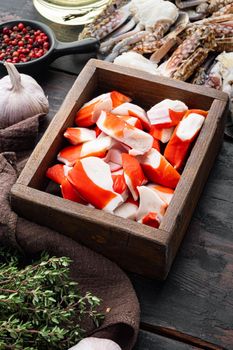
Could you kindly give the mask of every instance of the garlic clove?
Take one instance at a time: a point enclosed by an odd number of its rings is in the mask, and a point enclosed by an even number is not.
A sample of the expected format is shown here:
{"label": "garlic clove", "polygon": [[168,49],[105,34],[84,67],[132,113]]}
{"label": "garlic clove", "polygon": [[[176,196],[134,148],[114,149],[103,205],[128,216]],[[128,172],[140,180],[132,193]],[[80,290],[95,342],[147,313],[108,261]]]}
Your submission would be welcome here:
{"label": "garlic clove", "polygon": [[118,344],[111,340],[107,339],[97,338],[93,337],[89,337],[82,340],[76,345],[69,349],[70,350],[121,350],[121,349]]}

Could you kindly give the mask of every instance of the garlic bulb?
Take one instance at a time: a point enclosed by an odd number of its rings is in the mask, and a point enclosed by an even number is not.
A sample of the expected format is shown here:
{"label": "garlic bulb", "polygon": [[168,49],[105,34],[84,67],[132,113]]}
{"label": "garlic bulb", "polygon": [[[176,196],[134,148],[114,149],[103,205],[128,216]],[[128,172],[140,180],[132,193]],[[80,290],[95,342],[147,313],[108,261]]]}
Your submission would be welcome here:
{"label": "garlic bulb", "polygon": [[5,65],[9,75],[4,77],[0,81],[0,129],[4,128],[19,122],[32,116],[41,113],[47,113],[49,108],[48,101],[42,89],[39,85],[31,76],[19,73],[14,65],[11,63],[6,62]]}
{"label": "garlic bulb", "polygon": [[121,350],[121,349],[118,344],[117,344],[111,340],[107,339],[96,338],[94,337],[88,337],[90,338],[86,338],[81,341],[76,345],[69,349],[70,350]]}

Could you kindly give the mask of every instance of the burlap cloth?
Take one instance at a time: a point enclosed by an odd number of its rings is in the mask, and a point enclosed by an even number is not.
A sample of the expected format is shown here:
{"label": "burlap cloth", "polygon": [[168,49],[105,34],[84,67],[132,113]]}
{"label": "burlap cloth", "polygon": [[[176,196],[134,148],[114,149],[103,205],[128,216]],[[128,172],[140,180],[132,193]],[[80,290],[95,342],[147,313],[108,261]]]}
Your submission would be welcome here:
{"label": "burlap cloth", "polygon": [[128,278],[117,265],[100,255],[62,235],[45,227],[35,224],[17,216],[11,209],[9,199],[9,192],[24,164],[29,154],[26,150],[31,149],[35,143],[38,132],[39,122],[42,116],[38,115],[0,131],[0,242],[6,244],[17,247],[23,251],[26,255],[35,256],[44,250],[48,251],[50,254],[58,256],[69,256],[73,261],[71,268],[72,278],[78,281],[81,290],[92,292],[102,299],[101,311],[107,311],[104,322],[100,328],[96,330],[91,323],[86,322],[85,325],[89,335],[111,339],[120,345],[123,350],[128,350],[132,349],[137,336],[139,324],[139,306],[138,301],[132,286]]}

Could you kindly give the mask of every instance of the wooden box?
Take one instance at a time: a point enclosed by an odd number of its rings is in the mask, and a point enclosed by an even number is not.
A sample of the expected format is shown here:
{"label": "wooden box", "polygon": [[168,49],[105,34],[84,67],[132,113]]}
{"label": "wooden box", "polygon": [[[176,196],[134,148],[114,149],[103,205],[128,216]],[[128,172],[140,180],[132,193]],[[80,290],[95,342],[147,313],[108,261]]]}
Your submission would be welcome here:
{"label": "wooden box", "polygon": [[[21,216],[38,223],[47,226],[64,234],[117,262],[121,266],[127,270],[158,279],[165,279],[167,275],[189,223],[198,200],[221,143],[224,129],[224,119],[228,106],[228,98],[226,94],[215,90],[172,80],[97,60],[90,60],[78,77],[58,112],[32,154],[27,164],[11,192],[11,199],[14,210]],[[67,127],[72,126],[76,112],[87,101],[101,93],[116,90],[132,97],[134,102],[147,109],[164,98],[179,99],[186,103],[188,107],[209,110],[208,116],[189,157],[175,192],[173,199],[168,208],[160,228],[156,229],[128,220],[113,215],[106,212],[75,203],[45,192],[45,188],[48,182],[45,176],[46,169],[56,161],[56,155],[64,145],[63,133]]]}

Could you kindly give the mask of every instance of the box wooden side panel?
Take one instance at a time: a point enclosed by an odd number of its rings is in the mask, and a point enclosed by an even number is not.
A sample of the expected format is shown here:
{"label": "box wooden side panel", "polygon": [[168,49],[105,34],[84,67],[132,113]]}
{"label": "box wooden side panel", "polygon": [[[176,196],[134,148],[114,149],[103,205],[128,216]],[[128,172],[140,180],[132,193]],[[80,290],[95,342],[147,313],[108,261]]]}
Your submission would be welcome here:
{"label": "box wooden side panel", "polygon": [[180,244],[186,231],[197,203],[206,181],[222,142],[225,123],[225,118],[228,112],[228,106],[224,101],[214,100],[211,110],[193,149],[189,157],[180,181],[178,185],[173,199],[168,208],[163,221],[160,227],[163,230],[170,233],[167,244],[168,244],[168,259],[166,263],[167,273],[169,272],[172,263],[174,259]]}
{"label": "box wooden side panel", "polygon": [[[13,209],[21,216],[25,218],[64,234],[115,261],[122,267],[129,271],[137,273],[153,278],[164,279],[164,269],[166,258],[166,248],[162,241],[165,236],[164,232],[157,230],[157,239],[154,238],[154,231],[152,235],[151,229],[135,222],[123,219],[99,210],[93,209],[37,190],[20,184],[15,184],[12,189],[11,201]],[[135,236],[134,245],[128,245],[129,236]]]}

